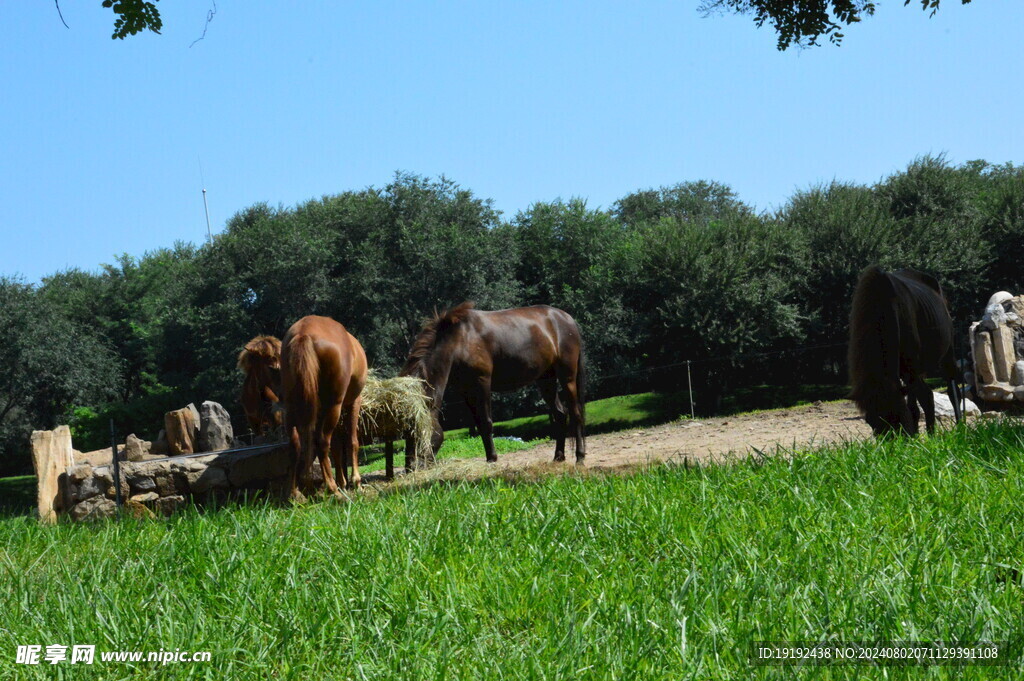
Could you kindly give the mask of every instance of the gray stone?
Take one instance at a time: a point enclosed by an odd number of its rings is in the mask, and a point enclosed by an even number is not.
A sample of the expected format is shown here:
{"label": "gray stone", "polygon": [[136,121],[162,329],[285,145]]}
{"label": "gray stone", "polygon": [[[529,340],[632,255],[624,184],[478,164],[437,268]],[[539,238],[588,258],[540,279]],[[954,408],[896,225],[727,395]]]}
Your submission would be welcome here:
{"label": "gray stone", "polygon": [[137,494],[132,496],[129,500],[141,503],[145,503],[154,501],[160,498],[160,495],[155,492],[145,492],[147,493]]}
{"label": "gray stone", "polygon": [[71,515],[73,519],[77,521],[86,520],[97,520],[112,517],[116,514],[116,504],[111,500],[103,496],[96,496],[83,501],[75,505],[71,510]]}
{"label": "gray stone", "polygon": [[239,455],[232,461],[228,474],[231,485],[237,487],[255,486],[283,476],[287,475],[290,462],[290,448],[285,445],[266,452],[257,452]]}
{"label": "gray stone", "polygon": [[184,495],[172,495],[170,496],[164,496],[154,501],[154,510],[158,513],[169,515],[186,503]]}
{"label": "gray stone", "polygon": [[1019,386],[1014,389],[1014,400],[1024,402],[1024,386]]}
{"label": "gray stone", "polygon": [[136,474],[125,478],[127,481],[132,492],[141,493],[152,491],[156,489],[156,484],[152,477],[146,475]]}
{"label": "gray stone", "polygon": [[1002,326],[1005,326],[1007,321],[1007,312],[1001,304],[994,304],[987,307],[979,325],[983,328],[990,331]]}
{"label": "gray stone", "polygon": [[[953,407],[950,399],[948,395],[944,393],[933,392],[936,416],[949,417],[954,417]],[[965,399],[964,412],[965,415],[979,415],[981,412],[977,405],[969,399]]]}
{"label": "gray stone", "polygon": [[1014,364],[1011,379],[1011,384],[1018,386],[1024,385],[1024,359],[1018,359]]}
{"label": "gray stone", "polygon": [[1014,398],[1014,392],[1013,387],[1008,384],[1002,383],[986,385],[979,388],[979,396],[984,400],[988,402],[1001,402],[1012,401]]}
{"label": "gray stone", "polygon": [[206,401],[201,404],[200,415],[200,431],[198,441],[198,451],[215,451],[227,449],[232,445],[233,431],[229,414],[223,406],[213,401]]}
{"label": "gray stone", "polygon": [[194,494],[202,494],[214,489],[226,489],[229,485],[228,477],[224,469],[215,466],[211,466],[203,469],[190,472],[186,475],[190,490]]}

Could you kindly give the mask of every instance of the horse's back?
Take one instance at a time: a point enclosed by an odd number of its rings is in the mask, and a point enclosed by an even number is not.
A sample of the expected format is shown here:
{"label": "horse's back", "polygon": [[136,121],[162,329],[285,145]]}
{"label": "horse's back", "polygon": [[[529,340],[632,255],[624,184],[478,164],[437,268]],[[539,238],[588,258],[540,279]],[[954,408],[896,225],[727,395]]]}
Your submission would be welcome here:
{"label": "horse's back", "polygon": [[[350,402],[357,396],[365,383],[368,367],[365,352],[358,340],[339,322],[329,317],[311,315],[302,318],[293,324],[285,335],[282,356],[284,363],[289,364],[292,342],[301,336],[309,337],[312,341],[323,380],[321,390],[327,389],[327,393],[338,392],[345,386],[346,395],[331,395],[339,399],[348,397],[345,401]],[[357,388],[354,396],[350,385]]]}

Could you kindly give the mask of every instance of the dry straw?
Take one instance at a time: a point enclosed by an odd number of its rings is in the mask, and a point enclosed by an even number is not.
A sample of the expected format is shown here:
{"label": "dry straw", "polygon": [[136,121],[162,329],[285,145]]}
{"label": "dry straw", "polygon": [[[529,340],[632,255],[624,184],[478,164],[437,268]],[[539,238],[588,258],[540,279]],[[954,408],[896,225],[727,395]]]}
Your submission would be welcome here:
{"label": "dry straw", "polygon": [[416,448],[416,462],[432,462],[431,438],[433,429],[429,403],[425,390],[425,383],[421,379],[410,377],[380,378],[371,370],[362,393],[362,404],[359,421],[359,434],[367,441],[379,441],[401,439],[408,433],[413,437]]}

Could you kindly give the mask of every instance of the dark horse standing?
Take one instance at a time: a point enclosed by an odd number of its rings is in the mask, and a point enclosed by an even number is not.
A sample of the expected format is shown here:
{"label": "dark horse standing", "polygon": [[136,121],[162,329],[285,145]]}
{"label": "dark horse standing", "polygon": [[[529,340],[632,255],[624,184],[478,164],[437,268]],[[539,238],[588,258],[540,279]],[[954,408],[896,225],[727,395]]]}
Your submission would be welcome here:
{"label": "dark horse standing", "polygon": [[[565,437],[570,429],[575,437],[576,463],[582,465],[585,455],[584,361],[581,334],[573,318],[564,311],[545,305],[497,311],[480,311],[467,301],[438,315],[424,325],[416,339],[401,374],[420,378],[426,381],[434,419],[433,449],[436,454],[444,440],[438,417],[446,390],[450,387],[465,399],[480,432],[488,461],[496,461],[492,431],[491,392],[513,391],[536,382],[557,426],[555,461],[565,461]],[[566,404],[560,399],[559,386],[564,389]]]}
{"label": "dark horse standing", "polygon": [[924,381],[926,373],[935,373],[948,380],[956,421],[961,419],[955,361],[952,347],[953,327],[946,300],[938,282],[931,276],[909,269],[888,273],[873,265],[861,274],[853,298],[850,327],[849,363],[852,398],[877,436],[897,432],[913,435],[918,432],[918,402],[923,409],[928,433],[933,432],[935,421],[933,394]]}

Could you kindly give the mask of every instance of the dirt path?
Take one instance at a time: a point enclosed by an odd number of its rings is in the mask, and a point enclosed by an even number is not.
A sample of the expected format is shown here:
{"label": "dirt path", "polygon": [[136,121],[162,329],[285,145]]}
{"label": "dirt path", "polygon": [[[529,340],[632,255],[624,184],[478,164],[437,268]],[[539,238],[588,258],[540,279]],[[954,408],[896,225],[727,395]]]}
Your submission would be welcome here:
{"label": "dirt path", "polygon": [[[850,401],[815,403],[801,407],[690,421],[679,421],[658,426],[587,437],[587,470],[611,469],[670,460],[705,463],[725,460],[729,455],[745,454],[754,449],[770,454],[779,446],[786,449],[870,438],[871,431]],[[496,466],[485,463],[482,448],[479,457],[447,460],[432,468],[399,477],[399,486],[416,486],[440,480],[461,480],[529,472],[533,476],[563,471],[565,464],[551,464],[555,445],[547,443],[530,449],[501,455]],[[574,457],[570,450],[568,458],[571,463]]]}
{"label": "dirt path", "polygon": [[[870,430],[850,401],[809,404],[801,407],[692,421],[681,421],[654,427],[587,437],[587,466],[598,468],[610,468],[630,464],[687,458],[691,462],[703,462],[727,453],[745,453],[754,448],[768,453],[779,446],[786,447],[813,445],[870,437]],[[526,450],[503,455],[498,465],[504,467],[518,467],[551,461],[554,449],[552,443]]]}

